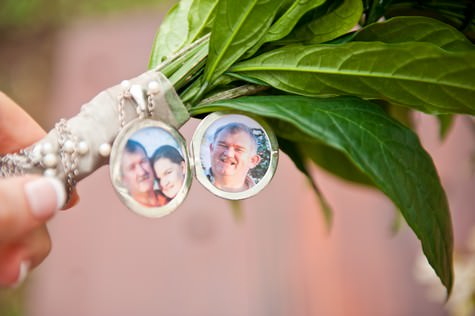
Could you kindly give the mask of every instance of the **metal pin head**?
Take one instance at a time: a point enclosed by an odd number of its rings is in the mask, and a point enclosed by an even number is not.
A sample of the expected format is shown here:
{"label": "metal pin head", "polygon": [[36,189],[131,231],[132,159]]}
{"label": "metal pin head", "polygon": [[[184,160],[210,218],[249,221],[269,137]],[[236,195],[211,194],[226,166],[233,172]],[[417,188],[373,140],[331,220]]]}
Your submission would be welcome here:
{"label": "metal pin head", "polygon": [[137,84],[133,84],[130,88],[130,94],[131,94],[134,101],[136,102],[137,106],[137,112],[145,113],[145,112],[147,108],[147,97],[146,92],[141,86]]}

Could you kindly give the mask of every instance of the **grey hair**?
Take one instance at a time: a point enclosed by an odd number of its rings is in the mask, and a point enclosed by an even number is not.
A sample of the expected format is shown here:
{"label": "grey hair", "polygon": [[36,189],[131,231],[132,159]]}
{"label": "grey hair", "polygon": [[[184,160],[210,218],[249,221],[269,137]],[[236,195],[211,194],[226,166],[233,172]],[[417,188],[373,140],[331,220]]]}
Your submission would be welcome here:
{"label": "grey hair", "polygon": [[235,134],[241,132],[248,134],[251,140],[252,144],[255,149],[256,153],[257,151],[257,141],[250,128],[246,125],[242,123],[239,123],[233,122],[222,126],[217,129],[214,134],[213,139],[213,143],[215,143],[217,138],[219,134],[223,132],[227,132],[231,134]]}

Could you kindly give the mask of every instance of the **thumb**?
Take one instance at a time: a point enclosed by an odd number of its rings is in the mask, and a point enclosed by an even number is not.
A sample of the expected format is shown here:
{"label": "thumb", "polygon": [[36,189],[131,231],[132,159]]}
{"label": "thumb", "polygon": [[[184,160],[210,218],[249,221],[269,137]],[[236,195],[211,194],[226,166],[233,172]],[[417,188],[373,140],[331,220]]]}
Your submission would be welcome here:
{"label": "thumb", "polygon": [[24,177],[16,177],[0,180],[0,243],[12,240],[21,236],[44,223],[47,220],[52,217],[57,210],[62,207],[65,202],[66,196],[64,186],[59,180],[49,177],[38,177],[26,176]]}

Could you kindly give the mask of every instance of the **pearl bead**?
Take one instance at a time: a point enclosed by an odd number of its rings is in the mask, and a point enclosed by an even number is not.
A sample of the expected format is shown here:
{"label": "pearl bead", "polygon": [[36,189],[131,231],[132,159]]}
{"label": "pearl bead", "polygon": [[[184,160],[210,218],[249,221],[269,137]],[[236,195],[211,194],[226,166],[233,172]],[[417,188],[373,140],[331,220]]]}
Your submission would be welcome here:
{"label": "pearl bead", "polygon": [[42,153],[45,155],[53,152],[54,150],[53,145],[51,143],[47,142],[46,142],[41,145],[42,147],[41,146],[42,150]]}
{"label": "pearl bead", "polygon": [[75,145],[73,141],[69,140],[68,140],[64,143],[63,148],[66,153],[73,153],[75,149]]}
{"label": "pearl bead", "polygon": [[126,80],[123,80],[121,83],[121,87],[126,90],[130,88],[130,81]]}
{"label": "pearl bead", "polygon": [[45,170],[43,174],[44,176],[51,177],[55,177],[56,175],[56,170],[51,168],[49,168]]}
{"label": "pearl bead", "polygon": [[160,86],[158,82],[156,81],[152,81],[148,83],[148,93],[151,94],[155,94],[159,92],[160,90]]}
{"label": "pearl bead", "polygon": [[37,145],[33,148],[32,153],[32,159],[36,162],[40,161],[42,158],[42,149],[41,145]]}
{"label": "pearl bead", "polygon": [[84,155],[88,153],[89,149],[89,147],[87,143],[88,142],[82,141],[80,143],[79,141],[78,147],[78,151],[80,155]]}
{"label": "pearl bead", "polygon": [[99,146],[99,154],[104,157],[108,157],[109,156],[111,151],[111,147],[110,144],[106,143],[104,143]]}
{"label": "pearl bead", "polygon": [[46,155],[45,155],[43,159],[43,161],[44,165],[48,168],[52,168],[56,167],[56,166],[58,162],[58,158],[54,154],[50,153]]}

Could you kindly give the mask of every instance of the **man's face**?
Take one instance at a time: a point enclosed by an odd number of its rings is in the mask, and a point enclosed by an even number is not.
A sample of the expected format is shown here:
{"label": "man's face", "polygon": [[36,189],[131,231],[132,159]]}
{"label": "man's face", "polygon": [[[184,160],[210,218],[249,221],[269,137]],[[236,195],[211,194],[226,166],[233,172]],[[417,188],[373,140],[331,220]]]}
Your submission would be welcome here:
{"label": "man's face", "polygon": [[260,160],[258,155],[256,155],[256,150],[250,135],[243,131],[238,131],[235,133],[231,133],[227,131],[221,131],[214,142],[210,145],[211,161],[212,170],[215,175],[244,177],[250,169],[255,167]]}
{"label": "man's face", "polygon": [[137,194],[145,193],[153,190],[153,186],[154,180],[153,174],[149,160],[146,156],[142,150],[132,153],[126,151],[123,156],[121,164],[122,180],[124,184],[132,195]]}

